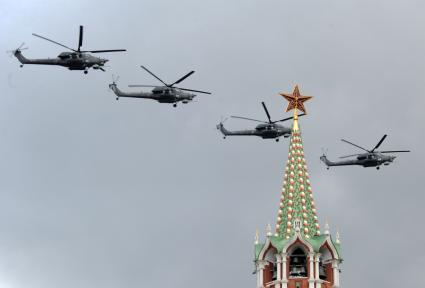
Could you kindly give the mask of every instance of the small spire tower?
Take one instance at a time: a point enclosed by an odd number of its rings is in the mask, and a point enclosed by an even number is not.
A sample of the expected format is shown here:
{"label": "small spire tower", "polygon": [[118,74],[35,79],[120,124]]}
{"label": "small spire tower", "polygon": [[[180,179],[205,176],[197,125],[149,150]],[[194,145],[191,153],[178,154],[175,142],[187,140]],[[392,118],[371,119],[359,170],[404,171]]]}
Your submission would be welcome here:
{"label": "small spire tower", "polygon": [[304,155],[304,148],[298,121],[298,110],[307,113],[303,103],[312,98],[311,96],[302,96],[297,85],[292,94],[283,93],[279,94],[289,101],[286,112],[293,110],[293,121],[288,158],[285,169],[276,225],[274,234],[267,233],[266,241],[262,244],[257,235],[255,246],[255,257],[257,280],[257,288],[340,288],[339,273],[339,266],[342,261],[340,257],[340,245],[339,234],[334,242],[329,232],[321,236],[318,218],[306,162]]}

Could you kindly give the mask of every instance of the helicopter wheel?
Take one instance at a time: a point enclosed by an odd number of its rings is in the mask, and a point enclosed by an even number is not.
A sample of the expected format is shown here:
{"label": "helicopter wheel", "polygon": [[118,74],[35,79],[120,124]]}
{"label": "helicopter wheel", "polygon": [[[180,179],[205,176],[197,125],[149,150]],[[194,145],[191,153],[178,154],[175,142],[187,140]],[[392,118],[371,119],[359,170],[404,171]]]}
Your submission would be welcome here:
{"label": "helicopter wheel", "polygon": [[116,97],[117,102],[119,99],[119,97]]}
{"label": "helicopter wheel", "polygon": [[329,170],[329,167],[327,167],[327,170]]}
{"label": "helicopter wheel", "polygon": [[86,70],[85,69],[84,74],[87,74],[89,72]]}
{"label": "helicopter wheel", "polygon": [[223,136],[223,139],[226,139],[226,136]]}
{"label": "helicopter wheel", "polygon": [[375,168],[378,170],[381,168],[378,166]]}
{"label": "helicopter wheel", "polygon": [[277,142],[279,142],[279,138],[278,138],[274,140]]}
{"label": "helicopter wheel", "polygon": [[177,107],[177,104],[175,103],[174,102],[173,107]]}
{"label": "helicopter wheel", "polygon": [[21,63],[20,68],[23,68],[24,65],[22,64]]}

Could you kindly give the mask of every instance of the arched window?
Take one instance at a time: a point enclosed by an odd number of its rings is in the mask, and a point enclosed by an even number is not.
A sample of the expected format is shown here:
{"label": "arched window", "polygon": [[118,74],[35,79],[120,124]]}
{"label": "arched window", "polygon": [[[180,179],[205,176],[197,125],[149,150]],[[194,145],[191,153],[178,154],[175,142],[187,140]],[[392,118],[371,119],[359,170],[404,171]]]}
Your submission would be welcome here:
{"label": "arched window", "polygon": [[331,268],[332,255],[327,246],[322,246],[319,251],[321,255],[319,258],[319,278],[323,280],[329,281],[331,280],[331,276],[329,272]]}
{"label": "arched window", "polygon": [[277,250],[274,248],[270,249],[269,249],[264,258],[267,262],[268,263],[266,267],[265,272],[264,278],[266,283],[277,279],[277,264],[276,260]]}
{"label": "arched window", "polygon": [[301,248],[297,248],[290,254],[289,269],[289,276],[292,277],[307,277],[307,258],[306,254]]}

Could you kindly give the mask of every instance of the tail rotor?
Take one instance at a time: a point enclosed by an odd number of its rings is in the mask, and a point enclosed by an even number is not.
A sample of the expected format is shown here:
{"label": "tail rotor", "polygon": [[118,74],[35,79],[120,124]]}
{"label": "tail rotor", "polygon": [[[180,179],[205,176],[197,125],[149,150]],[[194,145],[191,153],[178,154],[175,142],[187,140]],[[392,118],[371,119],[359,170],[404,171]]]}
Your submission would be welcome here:
{"label": "tail rotor", "polygon": [[[118,76],[114,76],[116,75],[112,74],[112,82],[113,83],[109,84],[109,87],[108,92],[112,92],[110,91],[113,90],[115,88],[120,77]],[[116,99],[117,100],[119,100],[119,96],[117,94]]]}
{"label": "tail rotor", "polygon": [[322,156],[319,157],[319,163],[321,164],[325,164],[325,165],[327,169],[328,170],[329,170],[329,166],[326,163],[326,155],[328,151],[327,147],[326,149],[322,147],[321,149],[322,153]]}
{"label": "tail rotor", "polygon": [[9,56],[12,57],[17,53],[23,51],[21,50],[26,50],[29,48],[27,47],[23,47],[25,46],[25,42],[23,42],[19,47],[13,50],[9,50],[5,52],[11,55]]}

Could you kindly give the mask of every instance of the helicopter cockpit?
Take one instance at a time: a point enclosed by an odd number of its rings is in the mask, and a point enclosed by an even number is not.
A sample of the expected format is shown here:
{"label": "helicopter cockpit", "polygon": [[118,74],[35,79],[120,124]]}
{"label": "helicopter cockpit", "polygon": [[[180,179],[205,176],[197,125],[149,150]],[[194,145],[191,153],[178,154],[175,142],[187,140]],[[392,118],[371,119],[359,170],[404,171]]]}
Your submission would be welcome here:
{"label": "helicopter cockpit", "polygon": [[70,59],[72,54],[74,53],[68,52],[63,52],[59,54],[58,57],[59,58],[63,60]]}
{"label": "helicopter cockpit", "polygon": [[258,130],[262,131],[263,130],[272,130],[275,128],[272,125],[268,124],[261,124],[257,125],[255,129]]}

